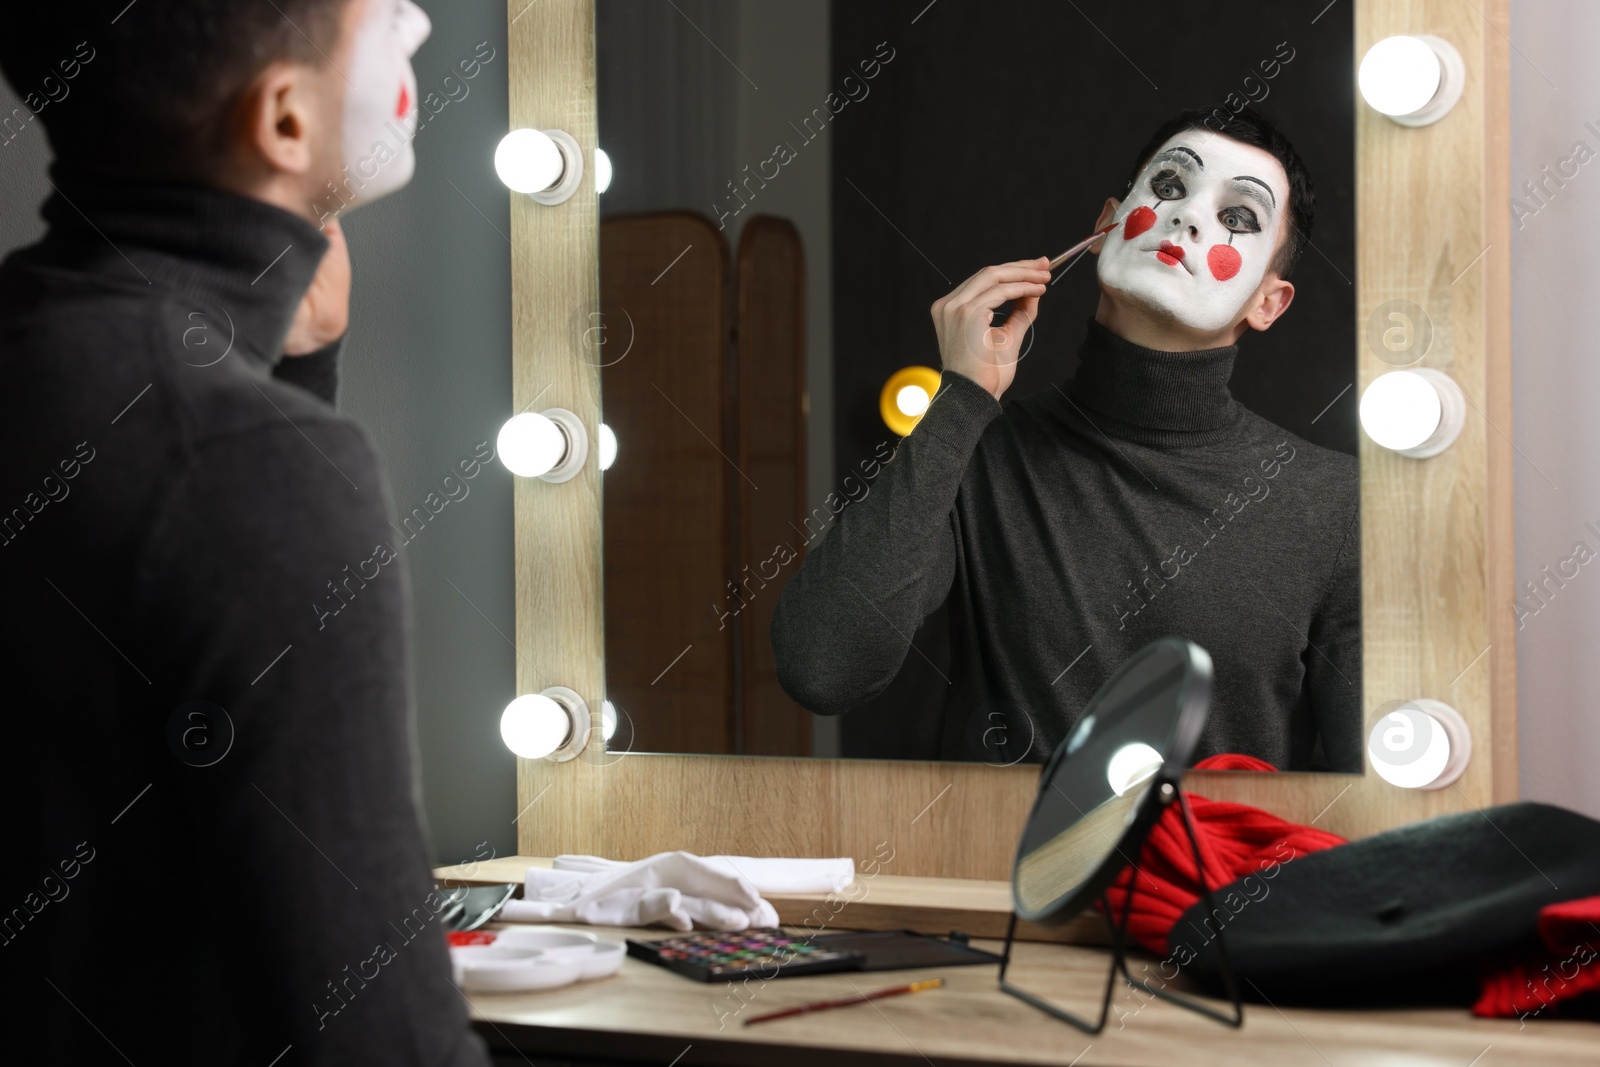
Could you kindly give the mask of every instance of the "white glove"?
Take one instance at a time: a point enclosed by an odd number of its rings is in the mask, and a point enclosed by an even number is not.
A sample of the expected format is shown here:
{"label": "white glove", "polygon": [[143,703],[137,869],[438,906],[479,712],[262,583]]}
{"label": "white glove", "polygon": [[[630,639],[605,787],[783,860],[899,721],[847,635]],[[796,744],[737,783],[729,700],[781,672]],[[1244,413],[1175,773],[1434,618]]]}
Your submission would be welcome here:
{"label": "white glove", "polygon": [[530,868],[526,877],[524,899],[508,901],[497,917],[503,921],[548,922],[574,922],[621,926],[662,925],[685,932],[697,926],[722,930],[741,930],[753,926],[776,926],[779,918],[771,905],[742,877],[686,852],[667,852],[631,863],[594,871],[573,871]]}
{"label": "white glove", "polygon": [[[741,876],[760,893],[794,894],[843,893],[855,880],[855,861],[851,858],[772,858],[717,855],[701,858],[723,872]],[[560,855],[553,860],[553,870],[589,872],[612,870],[628,865],[624,862],[586,855]]]}

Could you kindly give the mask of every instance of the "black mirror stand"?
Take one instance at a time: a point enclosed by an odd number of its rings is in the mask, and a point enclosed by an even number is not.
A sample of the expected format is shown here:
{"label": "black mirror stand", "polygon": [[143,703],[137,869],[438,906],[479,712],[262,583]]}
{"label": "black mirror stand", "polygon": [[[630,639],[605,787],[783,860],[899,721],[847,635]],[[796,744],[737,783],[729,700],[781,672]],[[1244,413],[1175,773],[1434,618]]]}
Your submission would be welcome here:
{"label": "black mirror stand", "polygon": [[[1194,998],[1156,988],[1143,980],[1134,978],[1129,971],[1123,946],[1138,880],[1136,867],[1120,920],[1114,920],[1109,901],[1102,895],[1101,904],[1112,938],[1112,958],[1101,1000],[1098,1020],[1092,1023],[1006,981],[1017,922],[1015,910],[1010,919],[999,975],[1001,990],[1091,1035],[1098,1035],[1105,1027],[1116,976],[1120,972],[1127,984],[1160,998],[1232,1027],[1242,1027],[1243,1011],[1223,932],[1219,926],[1216,942],[1223,983],[1232,1005],[1232,1014],[1226,1014]],[[1177,788],[1169,786],[1162,791],[1165,802],[1170,803],[1173,795],[1177,797],[1184,827],[1192,848],[1203,898],[1209,914],[1214,915],[1216,908],[1205,874],[1205,868],[1187,800]]]}

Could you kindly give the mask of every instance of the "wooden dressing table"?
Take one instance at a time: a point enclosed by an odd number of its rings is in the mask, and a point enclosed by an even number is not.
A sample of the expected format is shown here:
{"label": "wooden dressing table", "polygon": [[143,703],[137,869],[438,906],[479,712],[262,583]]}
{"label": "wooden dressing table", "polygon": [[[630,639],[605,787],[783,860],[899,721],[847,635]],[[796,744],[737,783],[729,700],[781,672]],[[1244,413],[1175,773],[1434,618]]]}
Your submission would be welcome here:
{"label": "wooden dressing table", "polygon": [[[701,984],[631,957],[615,977],[536,994],[467,994],[476,1027],[500,1063],[648,1064],[787,1065],[868,1065],[1055,1064],[1085,1067],[1283,1067],[1302,1064],[1332,1067],[1590,1067],[1600,1061],[1600,1025],[1586,1021],[1476,1019],[1466,1009],[1315,1011],[1247,1003],[1244,1028],[1233,1030],[1122,985],[1115,991],[1106,1031],[1093,1039],[997,990],[995,966],[823,975],[733,984]],[[827,929],[913,928],[934,932],[1002,933],[1009,892],[1004,882],[881,875],[852,889]],[[1105,950],[1079,945],[1024,940],[1014,951],[1011,976],[1021,985],[1083,1014],[1094,1014],[1108,962]],[[739,1017],[926,977],[943,977],[947,985],[936,990],[746,1028]],[[548,865],[548,859],[508,857],[436,871],[444,885],[521,881],[528,865]],[[771,897],[783,921],[797,930],[826,900],[824,895]],[[1038,934],[1081,941],[1097,932],[1101,919],[1093,916]],[[662,937],[669,931],[582,926],[607,938]],[[999,953],[1000,940],[974,939],[974,945]]]}
{"label": "wooden dressing table", "polygon": [[[1116,992],[1106,1032],[1092,1038],[998,991],[994,966],[753,980],[745,987],[702,984],[631,957],[615,977],[539,993],[467,995],[477,1029],[501,1063],[549,1064],[554,1056],[599,1064],[816,1065],[822,1055],[832,1067],[855,1065],[1059,1064],[1080,1067],[1279,1067],[1298,1064],[1338,1067],[1550,1067],[1594,1065],[1600,1057],[1600,1025],[1590,1022],[1473,1019],[1466,1010],[1322,1011],[1247,1005],[1245,1026],[1236,1031],[1125,987]],[[1103,949],[1024,941],[1016,948],[1011,971],[1027,987],[1083,1013],[1093,1013],[1107,964]],[[941,989],[747,1027],[738,1023],[742,997],[749,1015],[937,975],[947,982]],[[609,937],[666,936],[667,932],[582,927]],[[973,944],[999,952],[1001,942],[984,940]]]}

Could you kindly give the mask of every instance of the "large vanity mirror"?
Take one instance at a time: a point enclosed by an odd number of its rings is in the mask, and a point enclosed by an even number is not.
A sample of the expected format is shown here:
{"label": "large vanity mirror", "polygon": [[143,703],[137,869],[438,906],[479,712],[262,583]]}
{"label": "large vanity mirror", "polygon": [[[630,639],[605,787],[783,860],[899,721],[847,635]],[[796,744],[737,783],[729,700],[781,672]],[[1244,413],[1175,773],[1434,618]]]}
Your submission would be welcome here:
{"label": "large vanity mirror", "polygon": [[[1150,11],[1118,4],[680,0],[668,5],[596,0],[594,21],[598,133],[599,303],[580,312],[599,364],[605,722],[613,751],[1041,763],[1069,733],[1090,698],[1134,651],[1169,635],[1198,643],[1215,663],[1211,715],[1193,758],[1237,754],[1279,770],[1362,772],[1364,739],[1357,406],[1356,135],[1354,5],[1312,11],[1265,1]],[[979,357],[976,374],[941,380],[941,334]],[[1101,242],[1036,275],[1037,264],[986,268],[1061,253],[1108,226]],[[972,307],[994,306],[993,328],[972,327]]]}
{"label": "large vanity mirror", "polygon": [[[869,855],[892,846],[897,874],[1004,879],[1049,746],[1084,704],[1054,694],[1086,668],[1109,678],[1117,650],[1067,638],[1079,621],[1117,632],[1123,617],[1065,587],[1073,554],[1040,534],[1075,533],[1074,551],[1132,566],[1116,583],[1165,580],[1121,633],[1128,652],[1183,631],[1214,660],[1213,722],[1242,721],[1225,688],[1240,670],[1227,633],[1281,648],[1297,611],[1280,582],[1333,561],[1300,539],[1269,540],[1253,569],[1214,553],[1282,521],[1313,455],[1358,466],[1359,563],[1361,732],[1369,741],[1396,702],[1459,713],[1473,756],[1421,789],[1378,773],[1224,773],[1210,760],[1184,776],[1198,792],[1352,838],[1435,814],[1516,798],[1517,760],[1510,366],[1508,17],[1504,0],[1328,3],[1290,17],[1264,5],[1232,5],[1221,23],[1173,9],[1155,23],[1112,5],[1022,6],[991,17],[975,3],[621,5],[581,0],[508,6],[509,126],[567,130],[583,151],[585,177],[559,206],[512,195],[513,406],[570,409],[615,456],[604,472],[594,457],[565,485],[520,478],[516,487],[518,691],[570,686],[596,724],[574,759],[522,759],[517,772],[520,851],[637,856],[675,848],[743,855]],[[1213,255],[1265,276],[1240,206],[1270,232],[1282,188],[1221,139],[1151,149],[1174,173],[1128,177],[1163,122],[1195,101],[1213,110],[1257,105],[1283,129],[1315,179],[1318,213],[1287,314],[1244,338],[1227,383],[1235,401],[1288,435],[1296,453],[1267,481],[1259,456],[1202,509],[1243,507],[1174,579],[1168,554],[1085,533],[1053,500],[1010,493],[1016,529],[983,524],[1000,510],[942,477],[902,479],[900,502],[945,513],[951,575],[911,573],[909,549],[880,567],[862,609],[823,595],[796,671],[785,666],[781,633],[790,597],[851,521],[896,496],[891,474],[916,452],[982,459],[996,483],[1008,452],[996,429],[1043,431],[1069,418],[996,416],[988,351],[1023,354],[1004,396],[1016,411],[1081,408],[1104,432],[1100,482],[1058,457],[1011,450],[1011,467],[1051,488],[1091,481],[1090,521],[1136,529],[1163,487],[1179,502],[1211,473],[1180,480],[1146,461],[1182,459],[1086,406],[1075,389],[1103,272],[1131,290],[1171,264],[1124,235],[1138,206],[1162,220],[1207,198],[1220,234],[1181,258],[1205,283]],[[979,269],[1019,257],[1061,255],[1104,227],[1115,256],[1061,261],[1021,343],[968,313],[970,388],[926,380],[944,359],[930,306]],[[1460,82],[1396,120],[1356,97],[1356,61],[1388,38],[1409,35]],[[1460,387],[1453,439],[1380,442],[1354,423],[1377,381],[1425,388],[1439,429],[1448,382]],[[812,670],[862,655],[877,607],[894,621],[904,651],[878,673]],[[1030,689],[992,689],[1026,710],[974,705],[971,671],[997,664]],[[981,604],[966,595],[978,564],[1015,570],[1011,596]],[[689,343],[697,332],[722,362],[647,364],[648,347]],[[1209,583],[1190,625],[1128,638],[1186,602],[1188,583]],[[957,651],[981,611],[1012,642]],[[830,497],[853,501],[809,540],[804,519]],[[862,525],[864,544],[907,543],[889,521]],[[710,561],[674,552],[692,533],[721,544]],[[1293,703],[1291,694],[1246,707],[1245,723]],[[1303,684],[1325,641],[1305,627]],[[913,429],[899,420],[917,409],[916,385],[936,394]],[[653,180],[698,192],[650,201]],[[658,627],[656,616],[682,610],[689,630]],[[921,601],[891,605],[897,575]],[[1306,764],[1335,765],[1320,735]],[[606,192],[593,181],[602,150],[611,158]],[[1216,734],[1198,739],[1193,759],[1217,753]],[[1052,550],[1035,561],[1017,528]],[[1123,452],[1156,486],[1126,474]],[[733,130],[736,147],[700,150]],[[917,491],[939,482],[951,504]]]}

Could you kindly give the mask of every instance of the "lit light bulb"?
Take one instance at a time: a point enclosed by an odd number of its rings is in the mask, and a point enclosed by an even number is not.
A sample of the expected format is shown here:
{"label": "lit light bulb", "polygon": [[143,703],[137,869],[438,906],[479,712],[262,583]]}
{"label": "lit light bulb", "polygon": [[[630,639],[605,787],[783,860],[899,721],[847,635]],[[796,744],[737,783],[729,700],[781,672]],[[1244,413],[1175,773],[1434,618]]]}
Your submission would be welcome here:
{"label": "lit light bulb", "polygon": [[913,384],[902,387],[896,395],[896,406],[900,412],[909,417],[919,417],[926,411],[931,399],[926,389],[922,385]]}
{"label": "lit light bulb", "polygon": [[1440,776],[1450,759],[1452,747],[1444,725],[1435,718],[1412,705],[1386,715],[1375,724],[1369,736],[1368,753],[1374,772],[1391,784],[1404,788],[1424,788],[1434,783]]}
{"label": "lit light bulb", "polygon": [[1114,752],[1107,764],[1108,783],[1118,796],[1124,795],[1159,771],[1164,761],[1160,753],[1154,747],[1142,742],[1133,742],[1122,746]]}
{"label": "lit light bulb", "polygon": [[1443,74],[1443,66],[1439,57],[1427,41],[1411,36],[1394,36],[1379,41],[1367,53],[1359,66],[1358,83],[1363,98],[1376,110],[1388,116],[1406,116],[1422,110],[1437,94]]}
{"label": "lit light bulb", "polygon": [[1431,437],[1439,426],[1443,413],[1440,393],[1427,378],[1413,371],[1395,371],[1381,375],[1366,387],[1360,402],[1359,415],[1361,425],[1374,442],[1385,448],[1398,451],[1416,448]]}
{"label": "lit light bulb", "polygon": [[602,149],[596,148],[595,153],[595,187],[597,193],[605,193],[612,181],[613,173],[612,163],[608,154]]}
{"label": "lit light bulb", "polygon": [[942,380],[938,370],[923,366],[910,366],[898,370],[888,378],[879,394],[879,412],[886,426],[894,433],[902,437],[909,434],[928,410]]}
{"label": "lit light bulb", "polygon": [[571,724],[568,714],[555,700],[541,694],[527,694],[516,698],[506,707],[502,715],[500,727],[502,739],[509,749],[521,758],[538,759],[548,756],[563,744],[571,731]]}
{"label": "lit light bulb", "polygon": [[604,700],[602,704],[602,736],[605,741],[611,740],[617,728],[618,718],[615,707],[610,700]]}
{"label": "lit light bulb", "polygon": [[499,143],[494,156],[494,164],[497,175],[506,186],[516,192],[528,194],[545,191],[555,185],[561,179],[564,166],[562,153],[554,140],[542,131],[525,128],[511,131]]}
{"label": "lit light bulb", "polygon": [[567,438],[555,422],[541,414],[525,412],[515,416],[504,424],[497,437],[497,453],[504,466],[515,474],[525,477],[537,477],[550,471],[561,461],[567,450]]}
{"label": "lit light bulb", "polygon": [[617,440],[614,433],[608,425],[601,423],[598,428],[598,452],[597,457],[599,469],[603,471],[607,470],[614,464],[617,454]]}
{"label": "lit light bulb", "polygon": [[1460,779],[1471,759],[1473,745],[1471,732],[1465,720],[1455,708],[1436,699],[1417,698],[1385,704],[1375,719],[1367,740],[1367,754],[1372,770],[1388,783],[1402,788],[1432,790],[1443,788]]}

